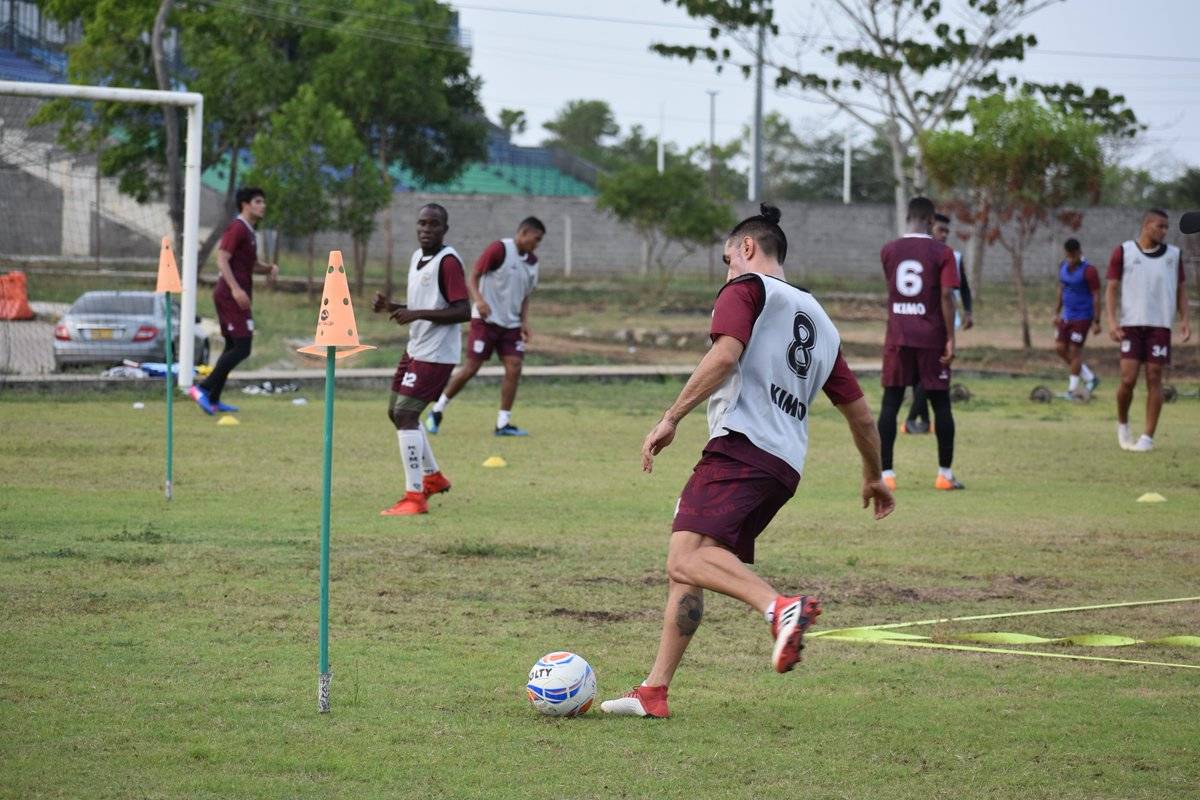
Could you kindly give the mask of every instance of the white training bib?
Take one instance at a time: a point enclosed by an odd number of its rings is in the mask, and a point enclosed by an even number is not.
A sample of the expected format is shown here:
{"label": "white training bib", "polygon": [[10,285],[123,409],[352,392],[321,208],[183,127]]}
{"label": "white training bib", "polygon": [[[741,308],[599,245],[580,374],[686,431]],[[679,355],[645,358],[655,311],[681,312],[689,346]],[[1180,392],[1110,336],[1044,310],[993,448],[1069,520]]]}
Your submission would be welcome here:
{"label": "white training bib", "polygon": [[[500,239],[505,249],[505,261],[497,268],[483,274],[480,279],[480,292],[492,312],[484,321],[509,329],[519,327],[521,323],[520,314],[523,303],[538,284],[538,267],[534,258],[534,264],[527,261],[532,254],[522,258],[513,238]],[[480,315],[477,308],[472,307],[472,317],[478,319]]]}
{"label": "white training bib", "polygon": [[1178,273],[1181,255],[1178,246],[1166,245],[1165,252],[1156,257],[1144,253],[1134,240],[1122,243],[1123,257],[1123,271],[1121,279],[1121,326],[1142,326],[1170,328],[1174,321],[1177,309]]}
{"label": "white training bib", "polygon": [[[408,356],[416,360],[434,363],[458,364],[461,354],[461,323],[441,324],[423,320],[417,320],[409,324]],[[407,287],[407,307],[413,310],[440,310],[448,307],[449,303],[442,294],[439,278],[441,263],[446,256],[453,256],[461,260],[452,246],[445,247],[419,268],[417,268],[424,255],[419,247],[412,255]]]}

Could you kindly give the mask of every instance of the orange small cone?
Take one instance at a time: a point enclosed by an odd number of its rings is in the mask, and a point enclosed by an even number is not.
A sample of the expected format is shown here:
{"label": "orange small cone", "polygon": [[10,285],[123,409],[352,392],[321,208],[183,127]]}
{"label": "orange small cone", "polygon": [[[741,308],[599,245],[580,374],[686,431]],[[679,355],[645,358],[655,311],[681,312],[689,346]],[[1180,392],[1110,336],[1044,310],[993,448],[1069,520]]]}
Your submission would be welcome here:
{"label": "orange small cone", "polygon": [[340,359],[375,347],[360,344],[341,251],[330,251],[314,344],[298,348],[298,352],[323,357],[327,355],[327,347],[336,347],[335,358]]}
{"label": "orange small cone", "polygon": [[169,292],[178,294],[182,292],[181,282],[171,242],[171,237],[163,236],[161,245],[156,288],[157,293]]}

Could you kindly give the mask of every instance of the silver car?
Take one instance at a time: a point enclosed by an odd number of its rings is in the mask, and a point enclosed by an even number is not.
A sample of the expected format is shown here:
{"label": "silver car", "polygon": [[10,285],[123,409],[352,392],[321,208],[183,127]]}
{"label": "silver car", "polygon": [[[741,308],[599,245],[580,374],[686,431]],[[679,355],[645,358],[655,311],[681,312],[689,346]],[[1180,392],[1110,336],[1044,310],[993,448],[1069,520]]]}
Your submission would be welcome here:
{"label": "silver car", "polygon": [[[56,369],[71,364],[119,364],[126,359],[137,361],[161,362],[165,360],[165,300],[163,295],[146,291],[92,291],[79,297],[55,327],[53,347]],[[197,325],[194,331],[195,364],[207,363],[209,356],[208,338]],[[173,358],[178,356],[180,309],[178,303],[172,303]]]}

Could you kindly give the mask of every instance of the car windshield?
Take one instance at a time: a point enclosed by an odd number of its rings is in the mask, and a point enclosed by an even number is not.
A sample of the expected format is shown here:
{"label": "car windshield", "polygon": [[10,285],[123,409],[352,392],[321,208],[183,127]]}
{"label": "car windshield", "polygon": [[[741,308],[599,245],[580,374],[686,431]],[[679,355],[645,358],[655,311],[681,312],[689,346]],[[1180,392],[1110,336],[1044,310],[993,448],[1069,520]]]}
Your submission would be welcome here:
{"label": "car windshield", "polygon": [[95,294],[83,296],[77,300],[70,310],[71,314],[101,314],[143,316],[151,316],[154,312],[154,299],[152,295]]}

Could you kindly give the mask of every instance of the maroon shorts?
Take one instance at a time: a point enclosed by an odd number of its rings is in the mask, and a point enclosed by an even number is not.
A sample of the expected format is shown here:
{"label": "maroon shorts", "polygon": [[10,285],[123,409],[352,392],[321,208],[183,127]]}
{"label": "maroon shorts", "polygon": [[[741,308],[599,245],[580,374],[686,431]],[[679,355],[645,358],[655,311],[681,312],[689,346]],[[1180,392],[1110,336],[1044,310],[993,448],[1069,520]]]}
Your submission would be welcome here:
{"label": "maroon shorts", "polygon": [[1060,320],[1056,325],[1056,334],[1055,341],[1077,345],[1083,347],[1093,323],[1088,320]]}
{"label": "maroon shorts", "polygon": [[470,323],[468,335],[467,358],[487,361],[495,350],[501,358],[513,356],[523,359],[525,352],[525,343],[522,337],[520,328],[506,328],[473,318]]}
{"label": "maroon shorts", "polygon": [[941,349],[898,346],[885,346],[882,373],[882,386],[887,387],[906,387],[918,382],[921,387],[927,390],[948,390],[951,377],[950,367],[941,363],[940,359],[943,353]]}
{"label": "maroon shorts", "polygon": [[214,301],[222,335],[226,337],[243,338],[253,336],[254,325],[251,311],[242,309],[232,297],[214,294]]}
{"label": "maroon shorts", "polygon": [[734,459],[722,453],[705,452],[695,468],[679,499],[672,527],[672,532],[689,531],[710,537],[729,549],[744,563],[753,563],[755,538],[761,533],[779,510],[791,497],[793,492],[776,478],[759,468]]}
{"label": "maroon shorts", "polygon": [[392,382],[392,391],[398,394],[415,398],[429,402],[436,402],[448,383],[455,365],[420,361],[413,359],[406,353],[399,363]]}
{"label": "maroon shorts", "polygon": [[1170,364],[1171,328],[1143,326],[1125,326],[1123,328],[1124,335],[1120,345],[1120,358],[1159,364]]}

